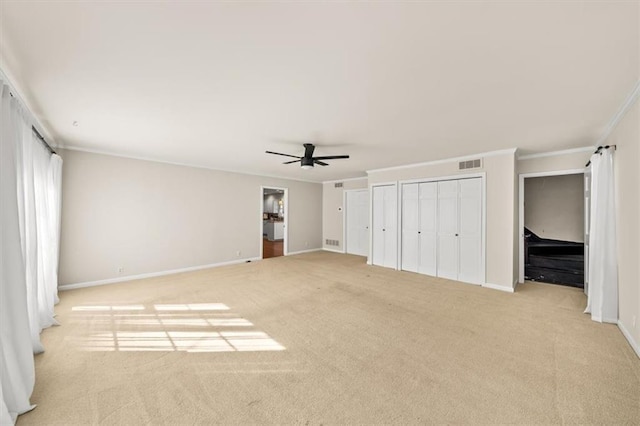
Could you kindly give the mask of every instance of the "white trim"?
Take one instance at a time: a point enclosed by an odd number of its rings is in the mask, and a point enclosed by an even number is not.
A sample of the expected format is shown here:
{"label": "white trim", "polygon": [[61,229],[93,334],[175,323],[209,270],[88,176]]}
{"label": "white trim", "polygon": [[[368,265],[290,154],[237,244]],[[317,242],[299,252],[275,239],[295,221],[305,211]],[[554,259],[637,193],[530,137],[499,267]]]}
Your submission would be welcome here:
{"label": "white trim", "polygon": [[411,179],[405,180],[400,180],[399,183],[401,185],[406,184],[428,182],[433,182],[451,180],[468,179],[481,177],[486,179],[486,172],[473,172],[475,173],[470,173],[454,175],[422,178]]}
{"label": "white trim", "polygon": [[368,179],[368,176],[362,176],[364,177],[359,177],[342,179],[330,180],[324,181],[321,183],[325,184],[334,183],[344,182],[355,181],[364,180]]}
{"label": "white trim", "polygon": [[324,251],[333,252],[331,253],[345,254],[340,250],[332,249],[324,247],[321,249]]}
{"label": "white trim", "polygon": [[524,182],[525,178],[529,178],[551,176],[556,176],[576,174],[584,174],[587,169],[584,168],[580,169],[570,169],[554,171],[527,173],[519,174],[518,201],[518,230],[517,228],[519,242],[518,265],[518,282],[524,282],[524,244],[525,210],[524,206],[525,194],[525,187]]}
{"label": "white trim", "polygon": [[595,148],[591,146],[582,147],[562,150],[546,152],[530,154],[518,156],[517,161],[539,158],[557,156],[566,155],[575,153],[588,152],[592,152]]}
{"label": "white trim", "polygon": [[515,154],[518,148],[510,148],[508,149],[492,151],[470,155],[430,161],[419,163],[415,163],[404,165],[369,170],[365,171],[369,174],[372,173],[382,172],[426,166],[460,161],[474,159],[481,157],[483,158],[501,155],[511,154]]}
{"label": "white trim", "polygon": [[120,154],[102,150],[90,149],[74,146],[64,146],[63,149],[73,151],[124,158],[165,164],[216,171],[232,173],[244,175],[254,176],[278,179],[318,184],[322,184],[322,182],[276,175],[265,174],[261,174],[253,172],[234,170],[187,163],[182,163],[146,157],[131,155]]}
{"label": "white trim", "polygon": [[640,96],[640,80],[638,80],[616,114],[612,117],[608,124],[603,133],[597,141],[596,146],[604,145],[606,141],[610,135],[617,126],[624,116],[631,108]]}
{"label": "white trim", "polygon": [[315,248],[313,249],[309,249],[297,251],[289,252],[288,255],[289,256],[297,255],[307,253],[322,251],[324,249],[320,248]]}
{"label": "white trim", "polygon": [[495,284],[485,282],[485,283],[482,284],[481,283],[482,287],[490,289],[497,290],[509,293],[513,293],[515,292],[514,288],[507,287]]}
{"label": "white trim", "polygon": [[638,357],[640,358],[640,343],[635,341],[633,336],[632,335],[626,328],[620,319],[619,321],[618,319],[617,324],[620,330],[629,343],[632,348],[635,352]]}
{"label": "white trim", "polygon": [[260,185],[260,230],[259,234],[260,238],[259,243],[259,247],[260,259],[263,259],[263,232],[264,196],[264,189],[270,189],[283,190],[284,192],[284,230],[283,256],[288,256],[289,226],[288,227],[289,214],[288,210],[289,206],[288,193],[289,189],[285,187],[280,187],[264,185]]}
{"label": "white trim", "polygon": [[211,264],[203,265],[156,272],[133,275],[108,279],[92,281],[61,285],[58,288],[59,291],[71,290],[81,288],[97,286],[117,283],[156,277],[200,270],[251,262],[262,260],[256,256],[251,258],[247,258]]}

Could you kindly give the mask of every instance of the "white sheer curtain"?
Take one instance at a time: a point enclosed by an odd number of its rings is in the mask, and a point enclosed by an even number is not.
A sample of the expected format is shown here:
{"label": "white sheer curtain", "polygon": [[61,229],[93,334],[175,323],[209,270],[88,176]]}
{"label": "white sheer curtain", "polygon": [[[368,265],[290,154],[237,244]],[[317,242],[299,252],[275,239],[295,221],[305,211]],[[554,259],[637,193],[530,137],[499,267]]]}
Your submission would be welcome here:
{"label": "white sheer curtain", "polygon": [[17,99],[10,95],[9,86],[0,79],[1,109],[0,151],[1,189],[0,221],[2,226],[0,238],[0,424],[14,424],[16,416],[33,408],[29,401],[35,382],[35,375],[33,354],[45,351],[39,339],[42,329],[56,324],[54,306],[58,302],[57,289],[57,274],[60,234],[61,182],[62,158],[52,154],[33,134],[30,116]]}
{"label": "white sheer curtain", "polygon": [[591,198],[589,266],[589,284],[587,292],[588,299],[585,313],[590,313],[593,321],[616,323],[618,318],[618,270],[617,263],[614,173],[612,149],[603,149],[591,157]]}
{"label": "white sheer curtain", "polygon": [[17,180],[23,170],[19,153],[21,145],[31,142],[30,126],[25,112],[16,99],[10,96],[8,86],[0,79],[0,226],[0,385],[2,401],[0,405],[0,424],[12,424],[17,416],[33,408],[29,400],[35,381],[35,373],[33,355],[33,344],[31,336],[27,300],[26,272],[21,240],[20,211],[18,189],[22,181]]}
{"label": "white sheer curtain", "polygon": [[30,157],[25,157],[25,170],[30,170],[33,174],[32,185],[24,190],[34,202],[31,207],[35,210],[27,215],[34,220],[31,224],[35,231],[35,240],[30,242],[36,246],[36,257],[28,260],[35,264],[35,281],[26,283],[28,287],[33,286],[36,295],[34,307],[36,311],[31,315],[37,319],[36,325],[38,336],[42,329],[58,324],[54,317],[54,305],[58,302],[57,293],[57,267],[59,240],[59,234],[61,158],[56,155],[52,155],[46,147],[33,135],[30,152]]}

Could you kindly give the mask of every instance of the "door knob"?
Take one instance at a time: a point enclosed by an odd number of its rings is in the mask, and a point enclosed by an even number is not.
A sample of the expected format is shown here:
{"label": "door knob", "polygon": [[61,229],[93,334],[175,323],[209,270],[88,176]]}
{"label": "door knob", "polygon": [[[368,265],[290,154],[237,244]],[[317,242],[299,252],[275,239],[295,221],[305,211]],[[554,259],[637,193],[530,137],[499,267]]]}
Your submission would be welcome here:
{"label": "door knob", "polygon": [[458,232],[457,234],[456,232],[455,236],[459,236]]}

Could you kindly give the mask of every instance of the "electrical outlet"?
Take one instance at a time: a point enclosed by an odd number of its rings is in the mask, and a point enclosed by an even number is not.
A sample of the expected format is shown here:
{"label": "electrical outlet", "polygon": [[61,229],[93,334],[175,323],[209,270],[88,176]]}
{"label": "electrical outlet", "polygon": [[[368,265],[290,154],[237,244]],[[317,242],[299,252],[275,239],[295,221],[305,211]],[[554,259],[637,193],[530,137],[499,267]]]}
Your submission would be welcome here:
{"label": "electrical outlet", "polygon": [[309,246],[308,241],[305,241],[305,247],[308,247]]}
{"label": "electrical outlet", "polygon": [[118,274],[122,274],[124,271],[124,267],[120,266],[117,270]]}
{"label": "electrical outlet", "polygon": [[236,256],[239,257],[241,256],[241,252],[239,249],[236,253]]}

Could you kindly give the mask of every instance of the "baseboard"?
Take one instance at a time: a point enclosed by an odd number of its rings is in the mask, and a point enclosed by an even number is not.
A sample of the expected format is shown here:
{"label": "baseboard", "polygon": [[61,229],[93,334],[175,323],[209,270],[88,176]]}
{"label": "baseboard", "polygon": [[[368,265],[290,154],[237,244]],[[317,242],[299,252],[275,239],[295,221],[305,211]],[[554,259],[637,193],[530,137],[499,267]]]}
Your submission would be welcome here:
{"label": "baseboard", "polygon": [[323,247],[322,249],[323,251],[327,251],[341,254],[344,254],[344,252],[340,250],[327,248]]}
{"label": "baseboard", "polygon": [[487,288],[497,290],[510,293],[514,293],[514,289],[512,286],[511,288],[495,284],[489,283],[482,283],[481,286]]}
{"label": "baseboard", "polygon": [[635,352],[638,357],[640,358],[640,343],[635,341],[632,335],[631,334],[620,320],[619,321],[618,319],[617,324],[622,333],[629,343],[632,348]]}
{"label": "baseboard", "polygon": [[59,291],[71,290],[81,288],[112,284],[122,282],[156,277],[200,270],[249,262],[261,260],[258,256],[251,258],[247,258],[230,261],[184,268],[148,273],[93,281],[61,285],[58,288]]}
{"label": "baseboard", "polygon": [[290,252],[287,253],[287,256],[313,252],[321,251],[324,249],[318,248],[313,248],[315,249],[310,249],[298,251]]}

